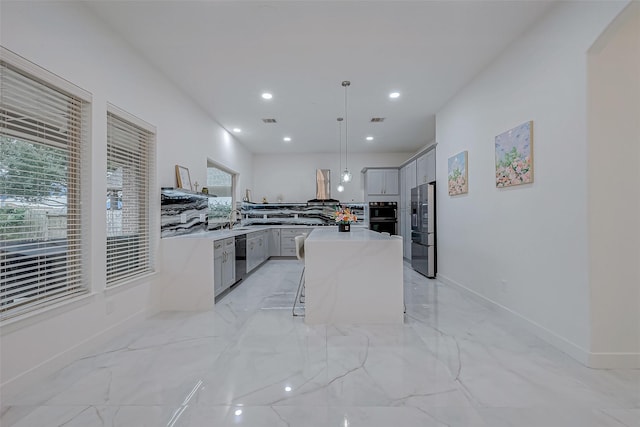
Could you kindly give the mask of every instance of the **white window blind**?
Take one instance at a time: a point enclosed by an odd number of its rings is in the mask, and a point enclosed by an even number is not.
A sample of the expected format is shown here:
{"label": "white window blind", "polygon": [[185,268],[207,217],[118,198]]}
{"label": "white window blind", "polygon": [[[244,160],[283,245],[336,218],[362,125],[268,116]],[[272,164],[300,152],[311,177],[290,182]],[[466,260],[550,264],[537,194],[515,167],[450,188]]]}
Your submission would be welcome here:
{"label": "white window blind", "polygon": [[152,254],[152,233],[150,209],[151,187],[151,174],[154,169],[155,133],[123,118],[121,114],[109,111],[107,117],[107,286],[135,278],[153,271]]}
{"label": "white window blind", "polygon": [[[87,291],[83,271],[83,256],[86,252],[83,241],[83,228],[84,224],[81,199],[83,162],[88,141],[89,101],[49,83],[59,81],[63,87],[70,87],[69,83],[29,63],[26,69],[5,58],[11,57],[3,49],[0,64],[0,319],[6,319]],[[32,72],[36,70],[37,78]]]}

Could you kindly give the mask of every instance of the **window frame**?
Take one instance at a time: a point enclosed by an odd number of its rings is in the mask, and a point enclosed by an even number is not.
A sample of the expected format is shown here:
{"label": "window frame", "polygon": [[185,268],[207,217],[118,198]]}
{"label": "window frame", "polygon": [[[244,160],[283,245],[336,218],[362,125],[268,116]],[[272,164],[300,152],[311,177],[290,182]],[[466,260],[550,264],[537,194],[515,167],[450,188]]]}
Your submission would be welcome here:
{"label": "window frame", "polygon": [[[118,158],[110,158],[110,138],[111,118],[119,121],[120,125],[127,126],[140,132],[140,137],[146,137],[146,167],[147,171],[144,183],[137,183],[134,192],[138,194],[143,201],[143,205],[138,206],[143,213],[138,212],[134,217],[132,222],[142,224],[146,230],[136,235],[130,233],[128,239],[124,238],[124,234],[117,236],[109,236],[109,228],[108,217],[105,217],[105,224],[107,228],[105,262],[106,260],[105,279],[105,289],[112,289],[155,273],[155,248],[157,240],[156,225],[158,198],[156,194],[156,169],[155,165],[157,132],[156,127],[126,111],[108,102],[107,107],[107,142],[106,167],[108,171],[110,161],[122,160]],[[127,269],[127,264],[132,267],[133,263],[123,260],[133,254],[142,263],[143,268],[132,268],[130,273]],[[118,147],[119,153],[144,148],[139,145],[135,147]],[[123,201],[121,211],[122,219],[124,223],[127,203]],[[123,178],[123,192],[126,185]],[[120,238],[120,245],[115,241]],[[139,246],[133,248],[134,243]],[[111,257],[120,258],[120,261]]]}
{"label": "window frame", "polygon": [[[208,172],[209,168],[214,168],[230,175],[231,177],[231,205],[230,212],[234,212],[239,208],[236,197],[237,185],[239,177],[239,173],[218,162],[215,161],[210,158],[207,158],[207,177],[206,186],[210,187],[208,179]],[[224,218],[220,217],[216,217],[216,220],[212,221],[212,217],[209,215],[208,228],[211,229],[222,227],[229,222],[230,218],[228,216]],[[236,221],[240,218],[234,213],[232,220]],[[210,197],[210,207],[214,198]]]}
{"label": "window frame", "polygon": [[[89,241],[89,209],[81,208],[88,205],[90,189],[82,183],[88,182],[91,133],[91,119],[92,97],[90,93],[51,72],[0,46],[0,60],[3,73],[2,85],[7,85],[3,90],[15,90],[12,96],[21,98],[6,97],[7,102],[0,105],[3,114],[1,132],[9,138],[39,147],[57,148],[64,156],[66,163],[65,237],[60,239],[64,249],[64,256],[55,261],[56,255],[48,254],[55,245],[47,236],[25,240],[4,240],[3,249],[0,280],[4,283],[4,308],[0,308],[0,320],[4,324],[9,320],[59,305],[89,293],[87,266]],[[65,117],[60,129],[51,128],[51,133],[41,131],[51,124],[48,124],[52,116],[54,121]],[[7,286],[12,280],[25,288],[21,293],[10,293],[11,288]],[[59,286],[60,277],[52,272],[64,265],[68,267],[63,272],[64,285]],[[45,110],[36,107],[52,101],[61,102],[65,109],[48,104]],[[34,288],[28,278],[37,272],[38,285]],[[15,251],[21,246],[26,248],[33,246],[32,250]],[[24,192],[16,197],[28,197]],[[43,278],[42,274],[56,276]],[[16,99],[22,99],[19,107]],[[47,93],[55,98],[47,98]],[[16,303],[15,299],[25,299]]]}

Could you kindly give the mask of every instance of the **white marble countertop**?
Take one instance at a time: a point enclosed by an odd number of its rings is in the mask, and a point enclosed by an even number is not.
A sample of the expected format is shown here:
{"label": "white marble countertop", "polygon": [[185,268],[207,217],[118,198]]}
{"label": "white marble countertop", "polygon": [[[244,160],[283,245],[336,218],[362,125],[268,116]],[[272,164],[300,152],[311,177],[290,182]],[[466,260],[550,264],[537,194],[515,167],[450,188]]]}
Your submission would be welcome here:
{"label": "white marble countertop", "polygon": [[[289,229],[315,229],[328,231],[332,231],[338,234],[337,225],[333,226],[291,225],[283,224],[279,225],[265,225],[237,226],[233,229],[215,230],[189,234],[184,234],[168,237],[164,237],[163,240],[168,239],[184,238],[191,239],[206,239],[214,241],[220,240],[245,234],[277,228],[280,229],[284,228]],[[366,229],[364,225],[360,226],[352,226],[352,232]],[[339,233],[342,234],[350,234],[348,233]]]}
{"label": "white marble countertop", "polygon": [[174,239],[178,238],[195,239],[219,240],[259,231],[267,230],[274,227],[262,226],[253,226],[249,227],[238,227],[233,229],[215,230],[204,232],[185,234],[163,238],[166,239]]}
{"label": "white marble countertop", "polygon": [[349,232],[339,232],[337,227],[322,227],[320,228],[316,228],[308,237],[306,241],[354,241],[372,241],[391,240],[392,237],[364,228],[354,228]]}

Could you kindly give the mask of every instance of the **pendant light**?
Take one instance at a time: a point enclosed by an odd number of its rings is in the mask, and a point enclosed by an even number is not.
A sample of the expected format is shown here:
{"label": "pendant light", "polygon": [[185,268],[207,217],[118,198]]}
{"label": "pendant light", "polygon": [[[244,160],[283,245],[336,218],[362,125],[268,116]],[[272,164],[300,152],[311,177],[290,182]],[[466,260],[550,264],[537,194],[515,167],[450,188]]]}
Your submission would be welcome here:
{"label": "pendant light", "polygon": [[347,99],[347,89],[350,85],[350,81],[343,81],[342,85],[345,89],[345,116],[344,114],[345,120],[345,169],[342,175],[342,182],[348,183],[352,180],[352,176],[348,169],[348,122]]}
{"label": "pendant light", "polygon": [[[342,124],[343,118],[338,116],[337,120],[339,125],[339,158],[340,166],[339,170],[341,171],[342,170],[341,155],[341,150],[342,130]],[[337,187],[337,191],[339,192],[343,192],[344,191],[344,187],[342,178],[342,174],[341,176],[340,182]]]}

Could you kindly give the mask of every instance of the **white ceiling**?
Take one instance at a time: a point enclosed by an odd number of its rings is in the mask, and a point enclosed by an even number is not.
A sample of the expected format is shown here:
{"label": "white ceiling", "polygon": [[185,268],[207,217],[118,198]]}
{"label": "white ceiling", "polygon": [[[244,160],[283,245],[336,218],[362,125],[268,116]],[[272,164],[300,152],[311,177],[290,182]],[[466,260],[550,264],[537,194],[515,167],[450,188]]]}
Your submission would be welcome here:
{"label": "white ceiling", "polygon": [[[231,132],[235,126],[243,130],[236,137],[254,153],[307,152],[334,152],[339,148],[337,117],[344,116],[344,80],[352,81],[348,91],[349,152],[401,152],[416,151],[435,138],[435,112],[551,6],[550,1],[297,1],[248,2],[244,1],[93,1],[87,3],[94,12],[175,83],[222,126]],[[273,92],[273,100],[265,101],[260,96],[263,91]],[[392,101],[387,95],[398,90],[402,96]],[[370,123],[371,117],[385,117],[384,123]],[[263,124],[262,118],[276,118],[277,124]],[[284,135],[293,138],[290,143],[283,142]],[[369,134],[375,138],[371,143],[364,140]]]}

